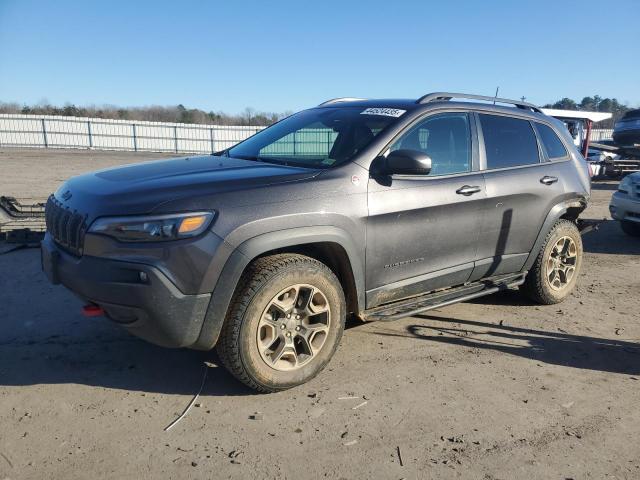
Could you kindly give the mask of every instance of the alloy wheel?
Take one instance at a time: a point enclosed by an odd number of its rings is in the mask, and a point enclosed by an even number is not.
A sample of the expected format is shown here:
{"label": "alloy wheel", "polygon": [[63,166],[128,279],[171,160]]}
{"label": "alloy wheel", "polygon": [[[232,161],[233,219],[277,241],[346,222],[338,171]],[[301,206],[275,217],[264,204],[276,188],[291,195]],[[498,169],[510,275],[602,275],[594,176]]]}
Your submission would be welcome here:
{"label": "alloy wheel", "polygon": [[302,367],[314,358],[322,348],[328,335],[331,319],[331,313],[328,300],[324,293],[317,287],[306,284],[296,284],[284,289],[274,296],[262,313],[257,330],[257,346],[262,359],[268,365],[278,371],[291,371]]}
{"label": "alloy wheel", "polygon": [[567,286],[571,281],[576,271],[577,256],[578,252],[577,247],[573,239],[568,236],[563,236],[555,243],[551,250],[546,263],[547,269],[547,277],[550,287],[555,290],[561,290]]}

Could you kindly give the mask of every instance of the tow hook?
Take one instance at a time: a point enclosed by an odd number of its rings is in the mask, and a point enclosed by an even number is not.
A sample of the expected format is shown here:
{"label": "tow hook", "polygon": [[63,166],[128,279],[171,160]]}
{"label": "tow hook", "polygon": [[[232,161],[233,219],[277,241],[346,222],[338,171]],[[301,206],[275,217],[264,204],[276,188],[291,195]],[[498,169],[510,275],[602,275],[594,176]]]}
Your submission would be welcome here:
{"label": "tow hook", "polygon": [[99,306],[95,304],[87,304],[82,307],[82,314],[86,317],[93,317],[104,316],[105,313],[103,309]]}

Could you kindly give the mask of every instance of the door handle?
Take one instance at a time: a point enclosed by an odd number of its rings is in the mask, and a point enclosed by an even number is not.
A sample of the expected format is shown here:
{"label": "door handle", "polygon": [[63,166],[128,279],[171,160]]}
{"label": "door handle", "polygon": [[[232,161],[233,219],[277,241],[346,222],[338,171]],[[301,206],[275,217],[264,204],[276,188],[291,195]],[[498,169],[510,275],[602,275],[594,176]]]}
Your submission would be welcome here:
{"label": "door handle", "polygon": [[461,195],[468,196],[481,191],[481,188],[478,186],[472,186],[466,185],[456,190],[456,193]]}
{"label": "door handle", "polygon": [[557,182],[558,180],[558,178],[553,176],[545,176],[540,179],[540,182],[546,185],[550,185]]}

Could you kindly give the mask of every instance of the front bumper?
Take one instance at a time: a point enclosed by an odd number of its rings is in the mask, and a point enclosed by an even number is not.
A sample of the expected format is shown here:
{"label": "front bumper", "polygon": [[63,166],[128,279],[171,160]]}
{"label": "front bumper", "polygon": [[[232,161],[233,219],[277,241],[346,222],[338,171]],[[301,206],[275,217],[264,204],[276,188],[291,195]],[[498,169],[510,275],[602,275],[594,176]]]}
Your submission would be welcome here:
{"label": "front bumper", "polygon": [[187,347],[197,343],[211,296],[210,294],[184,294],[157,268],[146,264],[102,258],[87,255],[76,257],[68,254],[59,248],[47,233],[41,245],[42,269],[52,283],[64,285],[84,300],[98,305],[103,308],[109,318],[133,334],[155,344],[167,347]]}
{"label": "front bumper", "polygon": [[630,195],[619,192],[615,192],[612,197],[609,208],[611,216],[616,220],[623,221],[631,221],[640,223],[640,198],[630,196]]}

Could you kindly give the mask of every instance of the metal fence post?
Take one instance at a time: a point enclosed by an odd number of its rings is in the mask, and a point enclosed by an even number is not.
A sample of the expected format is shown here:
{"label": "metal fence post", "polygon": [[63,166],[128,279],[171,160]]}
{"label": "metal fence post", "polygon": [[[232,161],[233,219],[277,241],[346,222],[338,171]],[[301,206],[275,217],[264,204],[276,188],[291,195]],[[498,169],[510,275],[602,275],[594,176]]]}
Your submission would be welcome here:
{"label": "metal fence post", "polygon": [[210,128],[210,134],[211,152],[212,154],[215,153],[215,144],[214,129],[212,128]]}
{"label": "metal fence post", "polygon": [[93,142],[91,125],[91,121],[87,121],[87,125],[88,137],[89,148],[93,148]]}
{"label": "metal fence post", "polygon": [[41,120],[42,130],[44,142],[45,149],[46,148],[48,147],[48,141],[46,128],[45,119],[43,118]]}
{"label": "metal fence post", "polygon": [[132,124],[133,141],[134,145],[134,151],[138,152],[137,139],[136,125]]}
{"label": "metal fence post", "polygon": [[178,153],[178,143],[177,130],[177,126],[174,126],[174,139],[175,153]]}

